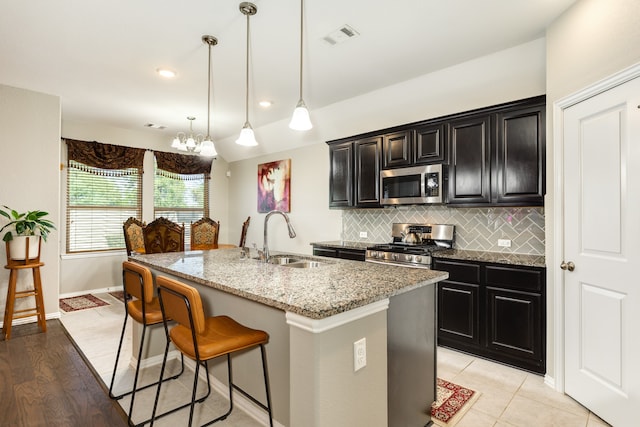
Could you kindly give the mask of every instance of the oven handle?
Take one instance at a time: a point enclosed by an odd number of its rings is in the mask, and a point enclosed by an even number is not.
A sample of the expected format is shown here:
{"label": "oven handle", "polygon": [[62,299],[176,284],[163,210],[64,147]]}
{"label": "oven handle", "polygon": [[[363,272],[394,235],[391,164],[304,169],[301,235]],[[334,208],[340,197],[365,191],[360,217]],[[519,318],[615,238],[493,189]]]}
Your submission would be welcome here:
{"label": "oven handle", "polygon": [[408,268],[412,268],[431,269],[431,265],[422,264],[418,265],[414,264],[403,263],[399,263],[388,261],[384,261],[372,259],[365,259],[365,262],[367,262],[379,264],[396,266]]}

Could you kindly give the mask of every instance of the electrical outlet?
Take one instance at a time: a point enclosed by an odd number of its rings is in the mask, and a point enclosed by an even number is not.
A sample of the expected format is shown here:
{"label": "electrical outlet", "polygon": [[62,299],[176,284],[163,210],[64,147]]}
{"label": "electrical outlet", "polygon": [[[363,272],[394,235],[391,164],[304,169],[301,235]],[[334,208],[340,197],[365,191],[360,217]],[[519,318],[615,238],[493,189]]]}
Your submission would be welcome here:
{"label": "electrical outlet", "polygon": [[368,236],[368,232],[364,231],[361,231],[359,234],[360,238],[367,238]]}
{"label": "electrical outlet", "polygon": [[353,343],[354,351],[354,372],[358,371],[366,366],[366,338],[363,338]]}
{"label": "electrical outlet", "polygon": [[507,239],[498,239],[498,246],[501,247],[511,247],[511,240]]}

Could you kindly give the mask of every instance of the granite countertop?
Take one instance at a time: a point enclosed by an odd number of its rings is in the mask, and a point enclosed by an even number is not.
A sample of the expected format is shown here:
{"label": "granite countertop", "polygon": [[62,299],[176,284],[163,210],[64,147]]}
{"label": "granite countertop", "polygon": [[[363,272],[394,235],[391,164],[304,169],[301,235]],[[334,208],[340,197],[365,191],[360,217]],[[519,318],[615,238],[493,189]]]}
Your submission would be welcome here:
{"label": "granite countertop", "polygon": [[314,246],[342,249],[367,250],[365,248],[375,245],[375,243],[369,242],[345,241],[324,241],[322,242],[312,242],[311,245]]}
{"label": "granite countertop", "polygon": [[453,259],[486,262],[535,267],[546,267],[545,261],[545,257],[540,255],[530,255],[507,253],[452,249],[433,251],[432,258],[449,259]]}
{"label": "granite countertop", "polygon": [[[438,271],[401,267],[322,257],[313,257],[295,254],[297,258],[321,260],[324,264],[315,268],[298,268],[262,263],[257,260],[240,258],[240,250],[236,248],[215,250],[133,255],[129,259],[157,270],[273,307],[314,319],[321,319],[446,279],[449,273]],[[272,255],[282,254],[272,251]]]}

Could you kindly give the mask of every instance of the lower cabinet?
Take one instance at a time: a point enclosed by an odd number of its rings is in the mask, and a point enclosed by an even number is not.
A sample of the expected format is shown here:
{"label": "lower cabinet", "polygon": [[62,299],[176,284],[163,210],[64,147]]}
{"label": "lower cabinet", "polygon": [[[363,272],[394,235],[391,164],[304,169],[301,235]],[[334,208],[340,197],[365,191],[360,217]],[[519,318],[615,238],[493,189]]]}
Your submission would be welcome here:
{"label": "lower cabinet", "polygon": [[450,278],[438,284],[438,344],[473,354],[541,374],[545,373],[546,310],[545,305],[545,268],[442,259],[435,259],[433,269],[449,272]]}
{"label": "lower cabinet", "polygon": [[363,250],[344,248],[339,248],[327,247],[313,246],[313,255],[353,260],[360,261],[365,261],[365,256],[366,250],[362,249]]}

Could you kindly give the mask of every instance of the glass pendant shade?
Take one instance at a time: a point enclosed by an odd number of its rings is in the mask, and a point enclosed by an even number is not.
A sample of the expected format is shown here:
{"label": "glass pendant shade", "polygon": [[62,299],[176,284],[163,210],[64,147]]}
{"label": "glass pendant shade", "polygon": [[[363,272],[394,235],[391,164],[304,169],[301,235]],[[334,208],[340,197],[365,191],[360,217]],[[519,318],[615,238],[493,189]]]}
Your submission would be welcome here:
{"label": "glass pendant shade", "polygon": [[239,145],[246,146],[257,146],[258,142],[256,141],[254,132],[249,122],[246,122],[241,130],[239,137],[235,142]]}
{"label": "glass pendant shade", "polygon": [[176,149],[180,147],[180,139],[177,137],[175,137],[172,142],[171,147]]}
{"label": "glass pendant shade", "polygon": [[217,152],[216,150],[213,142],[209,136],[207,136],[200,146],[200,153],[198,153],[202,156],[208,157],[212,157],[217,156]]}
{"label": "glass pendant shade", "polygon": [[300,99],[293,113],[292,118],[289,124],[289,127],[294,130],[304,131],[312,129],[312,124],[310,118],[309,112],[303,100]]}

